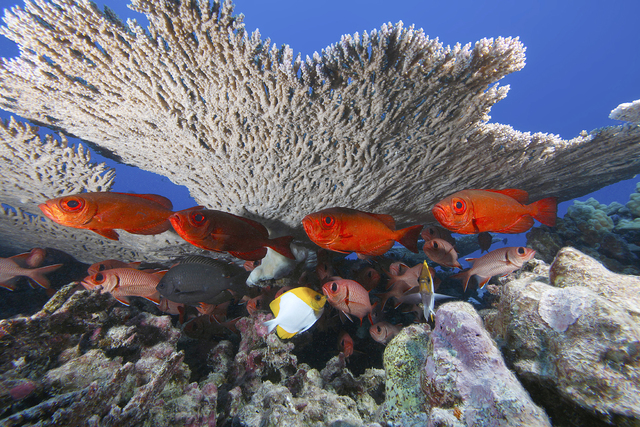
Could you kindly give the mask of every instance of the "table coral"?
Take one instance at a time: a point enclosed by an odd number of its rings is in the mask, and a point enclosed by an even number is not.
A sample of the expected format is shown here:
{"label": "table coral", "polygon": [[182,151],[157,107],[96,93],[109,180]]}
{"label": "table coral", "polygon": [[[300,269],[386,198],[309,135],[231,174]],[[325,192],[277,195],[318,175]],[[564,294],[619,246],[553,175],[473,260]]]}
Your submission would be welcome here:
{"label": "table coral", "polygon": [[640,129],[631,125],[602,129],[566,141],[554,135],[516,132],[510,126],[488,123],[491,106],[506,96],[508,87],[496,84],[501,78],[524,67],[524,45],[516,38],[482,39],[474,44],[445,46],[415,27],[388,23],[375,30],[345,36],[332,45],[303,59],[285,44],[279,49],[257,31],[249,35],[231,2],[134,0],[131,8],[148,16],[150,24],[146,31],[134,21],[124,23],[86,0],[35,0],[7,11],[1,33],[20,45],[20,57],[0,62],[0,106],[28,119],[76,135],[112,157],[186,185],[199,204],[262,220],[270,227],[299,230],[302,216],[327,206],[343,206],[392,214],[399,224],[430,220],[429,205],[462,187],[513,187],[528,190],[533,200],[552,195],[566,200],[632,175],[640,170],[637,153]]}

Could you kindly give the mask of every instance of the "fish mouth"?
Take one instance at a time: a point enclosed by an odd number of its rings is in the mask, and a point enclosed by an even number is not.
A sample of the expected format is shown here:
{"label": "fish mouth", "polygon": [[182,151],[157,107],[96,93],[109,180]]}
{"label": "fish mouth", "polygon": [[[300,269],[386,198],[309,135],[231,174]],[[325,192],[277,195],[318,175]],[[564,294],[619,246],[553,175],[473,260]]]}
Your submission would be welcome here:
{"label": "fish mouth", "polygon": [[436,220],[442,224],[446,217],[444,209],[441,205],[437,204],[432,209],[432,213],[436,219]]}
{"label": "fish mouth", "polygon": [[184,223],[180,214],[175,213],[171,215],[168,218],[172,226],[176,232],[182,231],[184,227]]}
{"label": "fish mouth", "polygon": [[54,221],[56,220],[55,216],[51,207],[46,203],[42,203],[38,205],[38,206],[45,216],[50,219]]}

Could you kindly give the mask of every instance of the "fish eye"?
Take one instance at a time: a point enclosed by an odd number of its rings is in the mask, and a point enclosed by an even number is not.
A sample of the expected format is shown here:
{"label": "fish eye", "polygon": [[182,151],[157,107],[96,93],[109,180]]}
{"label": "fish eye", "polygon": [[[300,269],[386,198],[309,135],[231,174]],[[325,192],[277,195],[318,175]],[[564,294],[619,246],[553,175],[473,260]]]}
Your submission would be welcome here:
{"label": "fish eye", "polygon": [[82,200],[83,199],[73,198],[66,199],[60,202],[62,208],[69,211],[74,211],[78,210],[82,208],[84,204]]}
{"label": "fish eye", "polygon": [[99,282],[103,282],[105,279],[104,275],[101,273],[97,273],[95,276],[95,281],[99,283]]}
{"label": "fish eye", "polygon": [[321,300],[321,296],[320,295],[316,295],[315,298],[316,301],[320,301]]}
{"label": "fish eye", "polygon": [[156,287],[156,289],[164,289],[165,285],[165,283],[160,282]]}
{"label": "fish eye", "polygon": [[518,247],[517,252],[519,253],[517,254],[524,255],[525,253],[525,249],[522,247]]}
{"label": "fish eye", "polygon": [[322,222],[324,226],[328,227],[332,227],[335,223],[335,219],[333,216],[329,215],[322,217]]}
{"label": "fish eye", "polygon": [[370,279],[371,278],[373,273],[372,271],[368,271],[367,275]]}
{"label": "fish eye", "polygon": [[439,246],[437,242],[433,242],[432,245],[434,249],[438,249]]}
{"label": "fish eye", "polygon": [[106,266],[103,264],[99,264],[98,269],[98,271],[102,271],[106,270]]}
{"label": "fish eye", "polygon": [[464,200],[457,198],[452,201],[452,205],[453,209],[456,214],[461,214],[465,212],[466,208],[466,204]]}
{"label": "fish eye", "polygon": [[381,327],[379,326],[377,326],[377,332],[380,333],[381,333]]}
{"label": "fish eye", "polygon": [[198,212],[195,212],[191,214],[191,219],[195,226],[196,225],[201,225],[204,221],[205,220],[205,216],[202,214]]}
{"label": "fish eye", "polygon": [[336,292],[338,288],[337,282],[333,282],[331,285],[331,290],[334,292]]}

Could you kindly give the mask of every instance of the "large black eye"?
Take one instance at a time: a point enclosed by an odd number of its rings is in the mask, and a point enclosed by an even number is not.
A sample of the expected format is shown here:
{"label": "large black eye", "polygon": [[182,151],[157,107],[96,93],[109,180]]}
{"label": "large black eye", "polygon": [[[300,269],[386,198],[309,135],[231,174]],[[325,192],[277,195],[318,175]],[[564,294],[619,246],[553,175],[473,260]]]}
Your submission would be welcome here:
{"label": "large black eye", "polygon": [[373,273],[372,271],[368,271],[367,275],[370,279],[371,278]]}
{"label": "large black eye", "polygon": [[522,247],[518,247],[517,252],[519,253],[517,254],[524,255],[525,253],[525,249]]}
{"label": "large black eye", "polygon": [[99,264],[98,270],[101,271],[103,271],[107,269],[107,267],[103,264]]}
{"label": "large black eye", "polygon": [[437,242],[433,242],[433,245],[432,245],[434,249],[438,249],[438,244]]}
{"label": "large black eye", "polygon": [[324,225],[330,227],[334,225],[335,221],[334,217],[327,215],[329,216],[324,216],[322,219]]}
{"label": "large black eye", "polygon": [[156,289],[161,290],[159,289],[164,289],[165,287],[165,283],[160,282],[156,287]]}
{"label": "large black eye", "polygon": [[205,219],[205,217],[203,214],[196,212],[191,215],[192,223],[193,221],[194,225],[199,225],[203,223]]}
{"label": "large black eye", "polygon": [[331,286],[331,290],[334,292],[336,292],[338,288],[338,286],[336,282],[333,282]]}
{"label": "large black eye", "polygon": [[101,282],[105,280],[103,279],[105,279],[103,274],[102,273],[98,273],[97,275],[96,273],[95,280],[97,282]]}
{"label": "large black eye", "polygon": [[466,209],[466,204],[463,199],[459,199],[457,198],[452,201],[452,206],[455,214],[463,214]]}
{"label": "large black eye", "polygon": [[67,210],[71,211],[75,211],[81,209],[83,205],[83,203],[81,199],[73,198],[72,198],[61,201],[61,207]]}

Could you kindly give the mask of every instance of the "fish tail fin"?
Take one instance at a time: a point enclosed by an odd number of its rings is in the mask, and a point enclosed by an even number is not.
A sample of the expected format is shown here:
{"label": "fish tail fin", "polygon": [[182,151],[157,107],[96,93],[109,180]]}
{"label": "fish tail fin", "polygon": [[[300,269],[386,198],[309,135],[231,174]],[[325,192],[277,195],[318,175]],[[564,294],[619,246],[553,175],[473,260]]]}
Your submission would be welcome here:
{"label": "fish tail fin", "polygon": [[556,222],[557,212],[557,197],[550,197],[548,198],[542,199],[528,206],[532,206],[532,216],[541,223],[550,227],[554,227]]}
{"label": "fish tail fin", "polygon": [[469,281],[471,277],[470,273],[469,275],[470,269],[468,269],[451,276],[450,277],[457,279],[463,282],[463,292],[466,292]]}
{"label": "fish tail fin", "polygon": [[56,270],[64,264],[55,264],[52,265],[41,267],[34,269],[29,272],[29,279],[36,283],[40,286],[44,288],[49,288],[50,286],[49,280],[44,275]]}
{"label": "fish tail fin", "polygon": [[288,258],[295,260],[295,256],[291,250],[290,245],[293,239],[293,236],[284,236],[272,239],[269,239],[266,246],[272,249],[282,255]]}
{"label": "fish tail fin", "polygon": [[276,319],[272,319],[262,323],[268,328],[268,332],[270,333],[271,332],[278,326],[277,323]]}
{"label": "fish tail fin", "polygon": [[398,236],[395,240],[397,241],[411,251],[415,253],[418,253],[417,241],[420,235],[423,225],[416,225],[404,229],[398,230]]}

